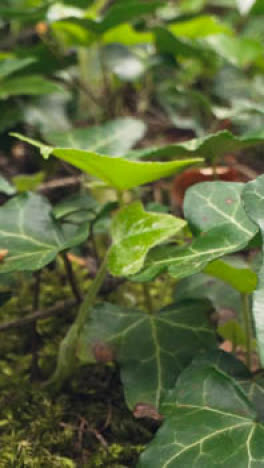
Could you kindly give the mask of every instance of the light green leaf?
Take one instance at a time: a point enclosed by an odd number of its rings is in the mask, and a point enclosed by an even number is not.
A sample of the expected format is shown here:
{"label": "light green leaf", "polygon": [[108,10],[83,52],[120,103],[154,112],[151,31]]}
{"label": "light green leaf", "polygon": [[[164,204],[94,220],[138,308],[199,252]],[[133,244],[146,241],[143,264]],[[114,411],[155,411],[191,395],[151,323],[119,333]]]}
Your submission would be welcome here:
{"label": "light green leaf", "polygon": [[15,186],[14,188],[4,177],[0,176],[0,192],[10,196],[15,194],[16,192]]}
{"label": "light green leaf", "polygon": [[262,57],[263,51],[262,45],[260,41],[251,38],[245,37],[232,37],[225,35],[218,34],[214,36],[208,37],[206,40],[209,45],[222,57],[233,65],[240,67],[244,67],[248,66],[256,61],[260,57]]}
{"label": "light green leaf", "polygon": [[193,39],[221,33],[226,34],[230,34],[231,30],[226,24],[220,23],[218,19],[212,16],[206,15],[195,17],[189,20],[181,21],[175,23],[170,25],[168,29],[176,36],[186,37],[187,38]]}
{"label": "light green leaf", "polygon": [[131,157],[134,155],[139,158],[152,157],[162,158],[162,157],[193,156],[205,157],[208,161],[217,158],[221,158],[227,154],[238,152],[250,147],[261,144],[264,144],[264,140],[263,136],[258,137],[254,136],[240,137],[234,135],[228,131],[224,130],[214,134],[210,134],[204,137],[190,140],[186,142],[178,144],[172,144],[158,148],[149,148],[142,150],[131,152]]}
{"label": "light green leaf", "polygon": [[228,182],[205,182],[191,187],[187,192],[184,203],[184,215],[191,225],[200,235],[194,239],[192,243],[186,246],[178,247],[173,245],[165,247],[156,247],[147,258],[145,268],[135,279],[145,281],[156,276],[166,270],[175,278],[183,278],[198,272],[205,268],[208,263],[220,257],[243,249],[257,232],[257,227],[251,222],[243,208],[240,198],[244,184]]}
{"label": "light green leaf", "polygon": [[57,157],[92,175],[101,179],[109,185],[114,187],[119,190],[125,190],[154,181],[163,177],[167,177],[180,171],[189,166],[202,161],[202,159],[194,159],[182,160],[160,163],[162,162],[141,162],[129,160],[118,157],[111,157],[88,151],[66,148],[54,148],[23,136],[19,134],[13,133],[12,135],[23,141],[25,141],[39,148],[42,155],[45,159],[52,154]]}
{"label": "light green leaf", "polygon": [[31,75],[29,76],[21,76],[7,79],[1,83],[0,92],[0,99],[6,99],[11,96],[22,95],[38,95],[47,94],[57,92],[62,88],[60,86],[46,79],[39,75]]}
{"label": "light green leaf", "polygon": [[36,190],[43,181],[45,177],[45,172],[41,171],[31,175],[25,174],[21,174],[14,177],[13,177],[12,181],[16,188],[18,192],[31,191]]}
{"label": "light green leaf", "polygon": [[174,391],[163,405],[163,409],[167,415],[167,419],[161,429],[141,457],[138,468],[180,468],[187,467],[208,468],[224,466],[228,468],[235,466],[240,468],[264,466],[264,451],[263,446],[264,426],[256,421],[256,412],[239,385],[216,365],[197,360],[184,371],[178,380]]}
{"label": "light green leaf", "polygon": [[78,128],[70,130],[66,132],[48,132],[44,133],[45,139],[52,145],[63,147],[73,147],[77,149],[88,150],[99,154],[118,155],[123,155],[128,151],[139,141],[143,138],[146,130],[146,126],[141,120],[129,117],[125,117],[111,121],[108,121],[105,125],[98,126],[94,126],[86,128]]}
{"label": "light green leaf", "polygon": [[88,237],[89,225],[85,222],[72,233],[70,237],[65,237],[62,228],[51,215],[51,207],[48,201],[40,195],[28,193],[25,193],[12,199],[0,208],[0,245],[2,249],[7,249],[8,253],[0,267],[0,273],[6,273],[16,271],[32,271],[40,269],[52,261],[58,253],[73,246],[78,245]]}
{"label": "light green leaf", "polygon": [[241,293],[251,294],[256,288],[257,282],[257,276],[255,272],[249,268],[238,268],[229,263],[225,262],[221,260],[215,260],[207,265],[204,272],[221,280],[227,283],[235,289]]}
{"label": "light green leaf", "polygon": [[167,214],[161,214],[146,212],[140,202],[135,202],[119,211],[113,220],[111,231],[113,244],[109,252],[109,260],[108,265],[110,270],[113,275],[121,276],[125,276],[137,273],[142,267],[147,253],[151,248],[167,239],[175,234],[185,226],[186,222],[183,220]]}
{"label": "light green leaf", "polygon": [[262,264],[259,272],[258,273],[258,285],[256,290],[253,295],[253,315],[255,323],[256,332],[259,352],[262,365],[264,365],[264,320],[263,316],[264,294],[264,217],[264,176],[262,175],[255,180],[246,184],[242,196],[247,214],[257,225],[260,229],[263,243],[262,252]]}
{"label": "light green leaf", "polygon": [[130,24],[122,24],[106,32],[103,36],[103,41],[105,44],[116,43],[120,43],[126,46],[131,46],[139,44],[149,43],[153,43],[153,33],[149,32],[136,31]]}
{"label": "light green leaf", "polygon": [[81,332],[77,349],[78,356],[83,364],[95,360],[96,352],[100,347],[108,350],[121,366],[121,377],[124,385],[126,399],[130,408],[134,408],[138,402],[152,404],[158,409],[164,392],[173,386],[179,373],[200,349],[209,349],[215,346],[215,332],[209,327],[208,316],[211,307],[208,302],[199,300],[194,302],[190,301],[185,304],[172,305],[153,315],[131,310],[124,310],[111,304],[105,304],[99,305],[92,311],[90,320],[85,324]]}

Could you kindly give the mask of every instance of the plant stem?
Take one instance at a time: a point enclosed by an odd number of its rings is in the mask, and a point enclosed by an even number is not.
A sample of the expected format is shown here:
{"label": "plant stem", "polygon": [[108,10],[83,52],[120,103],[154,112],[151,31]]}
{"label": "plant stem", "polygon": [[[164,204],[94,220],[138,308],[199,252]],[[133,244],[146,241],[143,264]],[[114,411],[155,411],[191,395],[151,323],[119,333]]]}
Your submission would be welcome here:
{"label": "plant stem", "polygon": [[245,294],[241,294],[242,305],[242,309],[244,328],[246,336],[246,362],[249,369],[250,371],[251,369],[251,364],[252,342],[252,331],[251,318],[251,314],[249,300],[249,295],[244,293]]}
{"label": "plant stem", "polygon": [[80,307],[76,322],[79,330],[87,320],[90,310],[90,308],[93,304],[102,285],[105,279],[107,272],[107,255],[106,255],[98,271],[94,280],[89,289],[87,294],[84,299]]}
{"label": "plant stem", "polygon": [[144,296],[145,302],[146,307],[149,313],[152,314],[153,314],[154,310],[152,299],[149,288],[148,284],[143,283],[142,285],[143,289]]}
{"label": "plant stem", "polygon": [[[34,380],[38,378],[40,374],[40,371],[38,363],[38,349],[39,335],[37,329],[37,322],[34,322],[31,326],[31,346],[32,352],[31,375],[31,379]],[[40,299],[40,290],[41,272],[37,271],[34,275],[34,281],[35,279],[34,286],[33,299],[32,308],[33,312],[39,309]]]}
{"label": "plant stem", "polygon": [[79,305],[82,301],[82,296],[73,270],[72,265],[68,258],[67,254],[64,252],[62,255],[68,280],[70,284],[73,294],[76,299],[76,301]]}
{"label": "plant stem", "polygon": [[116,193],[117,195],[117,199],[119,204],[119,208],[121,209],[123,208],[125,204],[123,195],[123,191],[121,190],[117,190]]}

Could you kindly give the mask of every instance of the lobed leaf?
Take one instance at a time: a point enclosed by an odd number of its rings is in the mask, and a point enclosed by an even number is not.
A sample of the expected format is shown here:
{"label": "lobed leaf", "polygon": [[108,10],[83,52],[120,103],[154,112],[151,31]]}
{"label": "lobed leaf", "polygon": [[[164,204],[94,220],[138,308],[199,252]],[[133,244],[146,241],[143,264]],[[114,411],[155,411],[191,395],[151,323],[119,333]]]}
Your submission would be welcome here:
{"label": "lobed leaf", "polygon": [[175,379],[184,367],[200,349],[208,349],[215,346],[216,335],[209,325],[208,317],[211,307],[210,302],[197,300],[170,306],[153,315],[131,310],[126,310],[107,303],[99,305],[92,311],[90,319],[84,326],[81,332],[77,349],[78,356],[83,363],[94,361],[96,355],[95,350],[99,346],[112,350],[109,355],[117,360],[121,367],[121,376],[124,386],[126,399],[129,407],[134,408],[137,403],[153,404],[158,410],[162,397],[167,389],[174,385]]}
{"label": "lobed leaf", "polygon": [[119,276],[125,276],[137,273],[142,267],[147,253],[151,248],[167,239],[175,234],[185,226],[186,222],[183,220],[167,214],[154,213],[146,212],[140,202],[135,202],[119,211],[113,220],[111,229],[113,244],[109,252],[109,259],[108,264],[111,274]]}
{"label": "lobed leaf", "polygon": [[69,237],[64,233],[62,228],[55,220],[51,214],[52,207],[46,199],[39,195],[31,193],[23,193],[23,194],[13,198],[0,208],[0,244],[2,249],[8,249],[8,254],[0,265],[0,273],[7,273],[15,271],[33,271],[42,268],[53,260],[59,252],[72,247],[81,243],[88,237],[89,227],[89,223],[84,223],[72,232]]}
{"label": "lobed leaf", "polygon": [[234,466],[245,467],[264,467],[264,451],[262,442],[264,434],[264,426],[256,421],[256,412],[242,389],[235,380],[225,373],[217,363],[197,359],[183,372],[177,382],[175,389],[169,395],[163,406],[167,419],[148,448],[141,457],[138,468],[180,468],[190,466],[200,468],[212,468],[212,466],[224,466],[230,468]]}
{"label": "lobed leaf", "polygon": [[182,247],[171,245],[158,247],[151,252],[147,258],[144,270],[135,277],[135,280],[148,281],[164,271],[168,271],[170,275],[178,279],[183,278],[203,270],[208,263],[223,256],[240,250],[245,247],[258,231],[257,227],[249,219],[242,205],[240,198],[244,184],[228,182],[205,182],[191,187],[187,192],[184,203],[184,216],[199,235],[189,245]]}

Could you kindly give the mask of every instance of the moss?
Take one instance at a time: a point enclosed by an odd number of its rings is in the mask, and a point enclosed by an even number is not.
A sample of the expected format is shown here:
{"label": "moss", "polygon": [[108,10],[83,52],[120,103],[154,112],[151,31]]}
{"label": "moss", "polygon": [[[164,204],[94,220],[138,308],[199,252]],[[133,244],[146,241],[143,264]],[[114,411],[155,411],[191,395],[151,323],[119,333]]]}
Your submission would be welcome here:
{"label": "moss", "polygon": [[[55,366],[59,343],[76,315],[76,309],[74,308],[66,313],[40,321],[37,326],[39,337],[39,361],[42,375],[40,381],[32,383],[30,379],[31,356],[30,327],[5,332],[0,342],[0,468],[50,468],[79,467],[90,468],[103,467],[108,468],[133,467],[145,444],[150,441],[156,428],[155,423],[135,420],[125,404],[118,369],[114,366],[95,365],[81,368],[58,396],[53,397],[43,388],[42,383],[50,374]],[[58,300],[73,297],[60,263],[55,270],[46,269],[42,274],[41,307],[48,307]],[[32,278],[26,280],[20,277],[13,298],[0,309],[2,321],[15,319],[24,316],[31,308],[32,294]],[[85,290],[91,282],[86,276],[86,272],[75,267],[77,276]]]}

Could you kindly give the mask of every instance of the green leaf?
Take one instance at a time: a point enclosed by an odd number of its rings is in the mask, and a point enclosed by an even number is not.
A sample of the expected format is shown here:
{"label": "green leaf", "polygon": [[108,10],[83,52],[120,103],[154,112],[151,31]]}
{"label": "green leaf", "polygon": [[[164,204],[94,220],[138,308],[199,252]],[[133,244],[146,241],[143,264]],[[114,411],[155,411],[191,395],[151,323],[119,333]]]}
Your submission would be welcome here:
{"label": "green leaf", "polygon": [[44,133],[45,139],[51,144],[55,146],[66,147],[73,147],[77,149],[88,150],[99,154],[118,155],[124,154],[128,151],[139,141],[143,138],[146,130],[146,126],[141,120],[128,117],[127,117],[109,121],[105,124],[100,126],[94,126],[86,128],[78,128],[70,130],[66,132],[48,132]]}
{"label": "green leaf", "polygon": [[195,17],[189,20],[181,21],[175,23],[170,25],[168,29],[176,36],[180,36],[192,39],[203,37],[211,35],[223,33],[230,34],[231,30],[227,25],[220,23],[218,19],[212,16],[206,15]]}
{"label": "green leaf", "polygon": [[208,160],[223,158],[226,154],[238,152],[253,146],[264,143],[264,139],[263,136],[257,137],[254,136],[240,137],[234,135],[228,131],[224,130],[198,139],[193,139],[183,143],[172,144],[158,148],[150,148],[131,152],[131,158],[133,154],[139,158],[152,157],[156,157],[160,158],[164,157],[191,156],[197,156],[206,158]]}
{"label": "green leaf", "polygon": [[110,360],[112,354],[121,366],[121,377],[124,385],[126,399],[130,408],[134,408],[138,402],[152,404],[158,409],[164,392],[173,386],[176,378],[184,367],[200,349],[209,349],[215,346],[215,332],[209,327],[208,316],[211,306],[207,301],[191,301],[184,304],[172,305],[153,315],[131,310],[125,310],[111,304],[105,304],[99,305],[92,311],[90,319],[82,329],[77,348],[77,352],[81,362],[86,363],[95,360],[97,350],[103,347],[109,350]]}
{"label": "green leaf", "polygon": [[13,198],[0,208],[0,242],[1,248],[8,250],[8,254],[0,266],[0,273],[6,273],[14,271],[33,271],[42,268],[53,260],[59,252],[79,244],[88,237],[89,227],[85,222],[72,233],[70,237],[65,237],[62,228],[53,218],[51,214],[52,208],[47,200],[40,195],[27,193],[21,195]]}
{"label": "green leaf", "polygon": [[60,220],[61,219],[67,218],[72,215],[81,212],[83,217],[84,213],[86,217],[87,213],[92,219],[101,207],[94,198],[87,194],[78,193],[65,198],[60,202],[55,205],[52,212],[56,219]]}
{"label": "green leaf", "polygon": [[198,272],[205,268],[208,263],[220,257],[243,249],[257,232],[257,227],[251,222],[243,208],[240,198],[244,184],[228,182],[204,182],[191,187],[187,192],[184,203],[184,215],[196,232],[201,233],[188,246],[178,247],[173,245],[157,247],[147,257],[145,268],[135,279],[143,281],[149,280],[166,270],[175,278],[183,278]]}
{"label": "green leaf", "polygon": [[104,44],[119,43],[125,46],[131,46],[139,44],[152,43],[153,41],[153,36],[152,32],[137,31],[129,24],[122,24],[108,31],[104,34],[102,39]]}
{"label": "green leaf", "polygon": [[100,23],[100,33],[103,33],[121,24],[151,13],[155,11],[158,7],[162,6],[162,2],[159,0],[144,1],[140,0],[126,0],[126,2],[118,2],[108,9],[105,15]]}
{"label": "green leaf", "polygon": [[263,446],[264,426],[256,422],[256,412],[239,385],[216,365],[197,360],[183,372],[177,382],[175,389],[164,404],[163,409],[167,415],[167,419],[148,448],[141,457],[138,468],[177,468],[188,467],[210,468],[214,466],[237,467],[259,467],[264,466],[264,451]]}
{"label": "green leaf", "polygon": [[222,57],[233,65],[240,67],[245,67],[255,62],[258,58],[262,57],[263,51],[262,45],[260,41],[251,38],[245,37],[232,37],[220,34],[210,37],[206,39],[207,43]]}
{"label": "green leaf", "polygon": [[10,196],[15,194],[16,192],[15,186],[14,188],[6,179],[1,176],[0,177],[0,192]]}
{"label": "green leaf", "polygon": [[256,332],[259,352],[262,365],[264,365],[264,322],[263,315],[264,293],[264,176],[262,175],[255,180],[246,184],[242,196],[247,214],[257,225],[260,229],[262,240],[262,264],[259,272],[258,273],[258,285],[256,290],[253,295],[253,315],[255,323]]}
{"label": "green leaf", "polygon": [[52,82],[46,79],[39,75],[31,75],[29,76],[22,76],[11,78],[2,82],[0,89],[0,99],[6,99],[11,96],[22,95],[38,95],[47,94],[60,91],[62,89],[59,85]]}
{"label": "green leaf", "polygon": [[204,270],[204,272],[221,280],[227,283],[235,289],[241,293],[251,294],[256,288],[257,282],[257,277],[256,273],[252,270],[248,268],[238,268],[229,263],[225,262],[221,260],[216,260],[207,265],[207,266]]}
{"label": "green leaf", "polygon": [[[29,58],[9,58],[2,60],[0,60],[0,80],[7,77],[12,74],[26,67],[36,61],[35,60],[34,58],[27,57]],[[1,85],[2,87],[2,82]]]}
{"label": "green leaf", "polygon": [[183,220],[167,214],[159,214],[146,212],[140,202],[135,202],[119,211],[113,220],[111,231],[113,244],[109,252],[109,260],[108,265],[112,274],[118,276],[125,276],[137,273],[142,267],[147,253],[151,248],[167,239],[175,234],[185,226],[186,222]]}
{"label": "green leaf", "polygon": [[180,171],[189,166],[202,161],[202,159],[192,159],[167,162],[142,162],[127,160],[120,157],[111,157],[88,151],[66,148],[55,148],[48,146],[19,134],[13,133],[12,135],[23,141],[25,141],[39,148],[44,158],[48,157],[52,154],[57,157],[92,175],[101,179],[109,185],[114,187],[119,190],[125,190],[157,180],[163,177],[167,177]]}
{"label": "green leaf", "polygon": [[18,192],[31,191],[36,190],[43,181],[45,177],[45,172],[41,171],[31,175],[25,174],[21,174],[14,177],[13,177],[12,181],[16,188]]}

